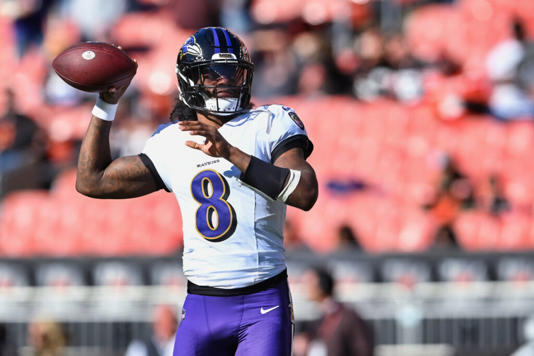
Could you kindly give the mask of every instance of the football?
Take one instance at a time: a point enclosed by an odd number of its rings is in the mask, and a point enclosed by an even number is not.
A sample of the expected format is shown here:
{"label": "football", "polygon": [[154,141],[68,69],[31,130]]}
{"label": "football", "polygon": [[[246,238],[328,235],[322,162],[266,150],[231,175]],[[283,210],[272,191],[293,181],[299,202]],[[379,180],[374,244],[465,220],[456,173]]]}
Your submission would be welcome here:
{"label": "football", "polygon": [[84,42],[73,46],[65,50],[54,59],[52,66],[57,74],[66,82],[70,85],[83,91],[92,92],[98,92],[106,90],[111,87],[118,87],[128,82],[135,74],[137,70],[137,63],[133,60],[122,50],[110,44],[101,42]]}

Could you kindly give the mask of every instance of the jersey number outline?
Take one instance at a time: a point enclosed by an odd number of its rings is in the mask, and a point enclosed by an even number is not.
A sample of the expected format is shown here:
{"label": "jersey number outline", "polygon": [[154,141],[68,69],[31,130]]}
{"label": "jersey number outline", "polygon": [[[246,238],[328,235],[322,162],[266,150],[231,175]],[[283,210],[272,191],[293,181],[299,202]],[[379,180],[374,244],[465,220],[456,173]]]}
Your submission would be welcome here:
{"label": "jersey number outline", "polygon": [[[203,238],[211,242],[220,242],[229,238],[235,231],[237,223],[236,213],[233,207],[227,200],[230,193],[230,189],[228,183],[224,177],[214,170],[205,170],[198,173],[193,179],[191,183],[191,192],[193,197],[200,205],[195,213],[196,229]],[[213,214],[217,214],[216,224],[213,223]],[[211,185],[211,192],[209,188]]]}

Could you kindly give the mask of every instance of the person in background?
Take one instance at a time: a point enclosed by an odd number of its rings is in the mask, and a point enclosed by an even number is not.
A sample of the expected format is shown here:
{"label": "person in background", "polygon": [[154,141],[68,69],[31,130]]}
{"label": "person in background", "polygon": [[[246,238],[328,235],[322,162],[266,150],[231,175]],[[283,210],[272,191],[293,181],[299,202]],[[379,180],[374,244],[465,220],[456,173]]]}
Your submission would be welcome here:
{"label": "person in background", "polygon": [[43,129],[30,117],[18,111],[16,107],[14,93],[9,89],[6,90],[8,104],[4,114],[0,114],[0,197],[4,197],[9,192],[22,189],[44,189],[49,187],[52,179],[52,175],[46,151],[47,138]]}
{"label": "person in background", "polygon": [[470,179],[464,174],[461,171],[454,160],[448,154],[441,157],[442,170],[439,177],[435,195],[422,207],[426,210],[428,210],[438,223],[438,227],[434,238],[435,242],[433,247],[438,248],[458,247],[456,235],[453,229],[453,223],[460,211],[475,208],[475,203],[474,186]]}
{"label": "person in background", "polygon": [[43,320],[36,320],[28,325],[28,330],[29,343],[32,348],[32,355],[39,356],[60,356],[65,355],[65,349],[68,343],[68,339],[65,331],[61,325],[53,321]]}
{"label": "person in background", "polygon": [[337,232],[338,244],[336,249],[338,252],[349,251],[354,251],[361,250],[361,246],[358,241],[357,237],[353,230],[348,224],[342,224],[338,227]]}
{"label": "person in background", "polygon": [[166,305],[156,306],[154,314],[153,325],[153,333],[151,337],[145,340],[134,340],[128,347],[125,356],[172,356],[176,330],[178,326],[175,309]]}
{"label": "person in background", "polygon": [[489,102],[490,113],[501,120],[507,120],[534,116],[534,101],[531,95],[529,86],[533,83],[524,83],[528,79],[532,79],[533,73],[531,64],[534,58],[532,54],[532,43],[528,38],[525,27],[521,20],[515,19],[512,24],[512,29],[513,37],[505,41],[498,43],[489,53],[486,62],[486,69],[490,79],[494,85]]}
{"label": "person in background", "polygon": [[0,2],[0,15],[6,15],[13,19],[13,28],[17,44],[17,53],[20,60],[32,47],[37,48],[42,45],[44,34],[44,27],[49,9],[50,9],[56,0],[5,0]]}
{"label": "person in background", "polygon": [[294,345],[294,356],[371,356],[374,352],[374,335],[372,329],[358,314],[355,310],[337,300],[334,293],[335,282],[330,272],[321,267],[313,267],[304,274],[303,279],[306,291],[307,297],[311,302],[316,303],[322,315],[319,320],[310,324],[300,333],[295,336]]}
{"label": "person in background", "polygon": [[488,193],[487,200],[485,203],[487,208],[490,213],[496,216],[510,211],[511,207],[509,202],[504,193],[504,190],[502,186],[502,183],[498,176],[493,175],[488,178]]}

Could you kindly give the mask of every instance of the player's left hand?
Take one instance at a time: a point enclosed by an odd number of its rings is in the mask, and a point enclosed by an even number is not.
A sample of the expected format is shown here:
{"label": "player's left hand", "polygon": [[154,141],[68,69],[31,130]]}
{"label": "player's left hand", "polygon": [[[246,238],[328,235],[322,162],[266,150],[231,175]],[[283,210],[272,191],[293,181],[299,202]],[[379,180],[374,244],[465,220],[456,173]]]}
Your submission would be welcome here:
{"label": "player's left hand", "polygon": [[186,141],[186,145],[189,147],[200,150],[206,154],[215,157],[229,158],[231,146],[219,132],[217,128],[213,126],[202,123],[198,121],[181,121],[179,124],[180,130],[189,132],[192,135],[198,135],[206,138],[205,144],[201,144],[193,141]]}

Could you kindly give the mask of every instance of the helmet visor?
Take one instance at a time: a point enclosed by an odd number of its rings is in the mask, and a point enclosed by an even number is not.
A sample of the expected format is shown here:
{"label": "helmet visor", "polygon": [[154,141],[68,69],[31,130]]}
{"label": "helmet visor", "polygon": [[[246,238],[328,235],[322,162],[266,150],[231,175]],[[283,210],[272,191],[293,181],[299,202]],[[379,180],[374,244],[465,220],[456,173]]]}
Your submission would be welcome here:
{"label": "helmet visor", "polygon": [[198,67],[200,71],[200,76],[203,85],[208,86],[219,84],[219,83],[225,86],[241,86],[246,84],[246,73],[247,69],[236,63],[222,63],[218,64],[211,64]]}

